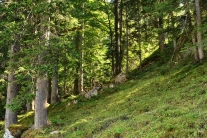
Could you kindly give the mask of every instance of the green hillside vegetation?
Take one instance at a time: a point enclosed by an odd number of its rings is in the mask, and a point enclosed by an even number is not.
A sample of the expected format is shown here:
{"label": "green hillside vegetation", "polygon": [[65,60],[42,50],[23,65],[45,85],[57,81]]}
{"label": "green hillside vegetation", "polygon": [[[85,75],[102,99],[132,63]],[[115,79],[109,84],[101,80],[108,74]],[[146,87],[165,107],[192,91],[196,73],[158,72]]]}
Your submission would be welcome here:
{"label": "green hillside vegetation", "polygon": [[[26,138],[78,138],[89,138],[93,137],[110,138],[116,137],[117,138],[135,138],[133,137],[150,138],[155,137],[162,138],[177,137],[175,138],[192,137],[207,137],[207,85],[207,66],[206,62],[196,64],[184,62],[177,64],[170,64],[160,65],[160,63],[155,63],[147,67],[141,72],[136,74],[134,78],[121,85],[118,85],[114,88],[109,88],[102,91],[99,95],[88,100],[82,97],[78,97],[72,96],[48,108],[49,125],[43,129],[35,130],[29,130],[22,135]],[[20,124],[30,127],[33,125],[33,113],[30,112],[26,114],[19,115],[19,120]],[[72,102],[74,99],[78,100],[77,105]],[[58,131],[58,134],[49,134],[54,131]],[[3,125],[1,121],[1,126],[3,129]],[[1,131],[1,135],[3,135],[3,131]]]}

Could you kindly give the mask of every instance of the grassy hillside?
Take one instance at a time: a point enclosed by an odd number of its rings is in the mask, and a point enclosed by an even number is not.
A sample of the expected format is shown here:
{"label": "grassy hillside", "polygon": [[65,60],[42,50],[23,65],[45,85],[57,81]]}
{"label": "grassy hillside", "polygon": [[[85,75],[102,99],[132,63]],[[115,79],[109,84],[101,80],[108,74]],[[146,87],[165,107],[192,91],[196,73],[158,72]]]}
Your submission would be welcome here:
{"label": "grassy hillside", "polygon": [[[49,115],[50,125],[42,130],[29,131],[23,135],[27,138],[58,138],[93,138],[91,137],[100,138],[122,138],[139,138],[166,138],[173,137],[180,138],[187,137],[185,138],[207,137],[207,64],[183,64],[165,65],[161,66],[157,63],[155,63],[148,67],[141,73],[134,74],[135,78],[127,82],[114,88],[104,90],[100,95],[89,100],[79,97],[70,97],[61,103],[49,107]],[[33,123],[33,114],[31,111],[30,113],[19,116],[20,123],[26,125],[31,126]],[[74,99],[78,99],[78,103],[74,105],[71,101]],[[50,135],[51,131],[58,131],[58,134]]]}

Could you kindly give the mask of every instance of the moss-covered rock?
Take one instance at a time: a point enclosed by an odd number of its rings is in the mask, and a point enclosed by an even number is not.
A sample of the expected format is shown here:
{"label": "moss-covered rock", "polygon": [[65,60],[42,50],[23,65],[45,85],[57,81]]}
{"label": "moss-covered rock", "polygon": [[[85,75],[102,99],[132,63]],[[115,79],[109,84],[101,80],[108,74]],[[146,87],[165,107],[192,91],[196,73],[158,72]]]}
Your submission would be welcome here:
{"label": "moss-covered rock", "polygon": [[29,128],[27,126],[20,124],[13,124],[9,126],[8,129],[11,133],[11,135],[15,137],[16,138],[20,138],[23,132],[27,130]]}

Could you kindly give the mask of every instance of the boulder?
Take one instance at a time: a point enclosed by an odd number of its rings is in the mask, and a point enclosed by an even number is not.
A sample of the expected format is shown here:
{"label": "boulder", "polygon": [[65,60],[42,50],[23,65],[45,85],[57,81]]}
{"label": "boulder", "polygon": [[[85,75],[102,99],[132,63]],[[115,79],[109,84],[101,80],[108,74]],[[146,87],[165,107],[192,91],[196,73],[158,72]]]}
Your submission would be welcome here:
{"label": "boulder", "polygon": [[127,78],[125,74],[123,73],[118,74],[115,78],[115,84],[121,84],[125,82],[126,80],[127,82]]}
{"label": "boulder", "polygon": [[6,128],[3,138],[15,138],[14,135],[13,137],[11,133],[8,128],[7,130]]}
{"label": "boulder", "polygon": [[23,132],[27,130],[29,128],[20,124],[13,124],[9,126],[7,130],[6,128],[5,131],[3,138],[20,138]]}
{"label": "boulder", "polygon": [[99,91],[100,87],[94,87],[93,89],[88,92],[84,95],[85,97],[85,98],[89,99],[93,96],[98,95],[98,89]]}

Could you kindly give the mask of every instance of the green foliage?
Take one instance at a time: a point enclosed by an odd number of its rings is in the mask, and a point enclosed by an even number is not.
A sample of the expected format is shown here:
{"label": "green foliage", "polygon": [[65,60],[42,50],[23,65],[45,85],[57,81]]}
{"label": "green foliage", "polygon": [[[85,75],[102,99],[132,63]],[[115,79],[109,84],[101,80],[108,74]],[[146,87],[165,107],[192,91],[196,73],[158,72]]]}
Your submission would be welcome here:
{"label": "green foliage", "polygon": [[5,94],[6,90],[6,83],[4,82],[0,82],[1,86],[0,84],[0,120],[4,118],[5,112],[5,108],[4,108],[6,104],[6,92]]}
{"label": "green foliage", "polygon": [[6,98],[7,82],[6,84],[5,78],[2,77],[5,75],[0,76],[3,78],[0,78],[0,120],[3,119],[4,119],[5,112]]}

